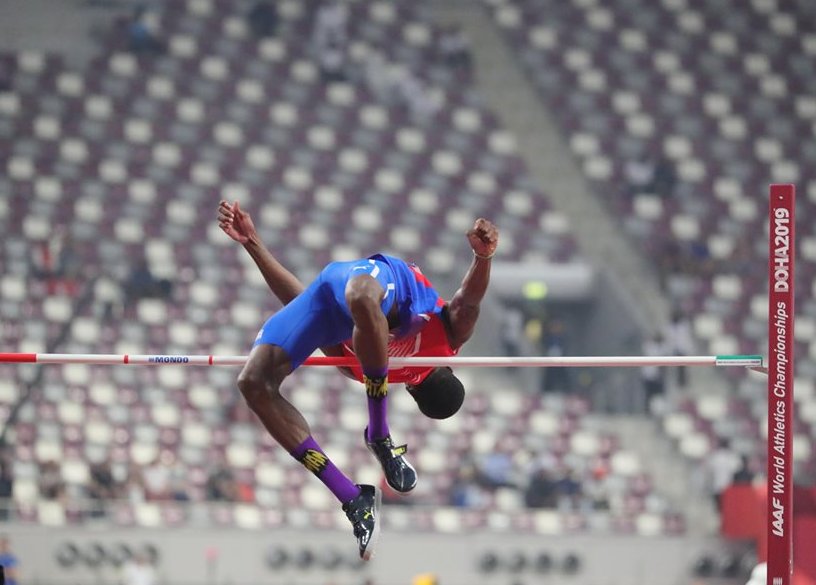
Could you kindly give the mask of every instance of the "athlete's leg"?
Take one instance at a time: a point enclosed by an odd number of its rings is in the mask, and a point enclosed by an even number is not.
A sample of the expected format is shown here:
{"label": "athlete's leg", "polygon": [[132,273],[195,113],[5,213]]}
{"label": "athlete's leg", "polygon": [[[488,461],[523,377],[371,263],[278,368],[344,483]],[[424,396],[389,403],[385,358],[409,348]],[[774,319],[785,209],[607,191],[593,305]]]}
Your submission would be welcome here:
{"label": "athlete's leg", "polygon": [[360,556],[367,561],[373,554],[379,530],[380,491],[374,486],[355,484],[332,463],[312,436],[307,422],[298,410],[281,395],[279,390],[281,382],[292,371],[290,357],[281,346],[267,344],[258,344],[253,349],[238,379],[239,389],[272,437],[326,485],[342,504],[343,510],[352,523]]}
{"label": "athlete's leg", "polygon": [[355,353],[362,367],[369,399],[370,429],[380,436],[386,436],[388,432],[385,414],[385,396],[387,392],[387,352],[389,325],[387,316],[396,299],[396,280],[392,270],[387,263],[373,259],[364,259],[356,261],[330,264],[321,275],[327,284],[335,301],[340,308],[348,326]]}
{"label": "athlete's leg", "polygon": [[388,326],[387,319],[381,308],[382,297],[386,292],[376,279],[368,275],[359,275],[348,281],[345,292],[345,299],[354,323],[352,340],[355,352],[364,372],[369,418],[367,437],[369,441],[387,436],[389,432],[387,421],[387,362]]}
{"label": "athlete's leg", "polygon": [[350,335],[351,327],[342,319],[336,319],[335,314],[345,317],[325,288],[320,277],[301,294],[280,310],[267,321],[256,338],[255,345],[238,379],[239,389],[270,435],[323,482],[343,504],[359,496],[359,488],[332,464],[312,436],[308,423],[297,409],[280,394],[280,386],[285,377],[318,347],[337,343]]}
{"label": "athlete's leg", "polygon": [[387,319],[381,307],[382,301],[386,291],[377,279],[368,274],[361,274],[348,280],[345,290],[345,301],[354,322],[354,327],[352,340],[355,353],[365,373],[372,372],[384,376],[387,372],[387,365],[388,359],[387,350],[389,329]]}
{"label": "athlete's leg", "polygon": [[379,529],[378,524],[380,493],[375,486],[356,485],[331,462],[312,435],[308,424],[299,411],[280,394],[280,385],[285,377],[319,347],[335,345],[349,338],[352,333],[353,325],[343,306],[337,302],[328,279],[334,276],[335,266],[329,265],[310,286],[268,320],[257,336],[254,347],[238,379],[238,385],[247,402],[273,438],[325,484],[343,505],[343,509],[352,523],[361,557],[367,559],[371,557]]}
{"label": "athlete's leg", "polygon": [[281,381],[291,372],[290,358],[279,345],[259,344],[254,347],[238,379],[239,389],[250,407],[260,420],[271,436],[295,458],[320,479],[333,493],[341,503],[349,502],[359,494],[359,488],[334,466],[313,438],[308,424],[300,412],[280,394]]}
{"label": "athlete's leg", "polygon": [[405,445],[396,447],[391,438],[387,420],[387,350],[389,326],[386,318],[390,305],[397,300],[387,296],[394,296],[393,274],[385,263],[373,261],[373,268],[362,267],[365,273],[349,278],[344,291],[345,301],[354,324],[352,340],[355,352],[363,368],[369,418],[369,422],[365,435],[367,446],[380,461],[390,486],[400,492],[409,492],[417,483],[416,472],[404,456],[407,449]]}
{"label": "athlete's leg", "polygon": [[283,379],[292,371],[288,354],[278,345],[260,344],[253,348],[245,365],[238,378],[238,386],[248,405],[253,410],[269,433],[279,444],[290,452],[305,440],[310,433],[308,424],[299,411],[281,395],[279,389]]}

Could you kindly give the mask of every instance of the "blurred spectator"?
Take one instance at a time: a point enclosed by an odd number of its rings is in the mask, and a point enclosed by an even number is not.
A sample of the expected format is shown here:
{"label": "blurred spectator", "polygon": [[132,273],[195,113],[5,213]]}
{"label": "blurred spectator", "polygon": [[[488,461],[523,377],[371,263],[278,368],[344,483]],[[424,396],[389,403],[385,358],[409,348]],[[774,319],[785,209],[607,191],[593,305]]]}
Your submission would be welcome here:
{"label": "blurred spectator", "polygon": [[[646,412],[650,412],[654,406],[653,402],[656,397],[665,395],[665,368],[657,366],[645,366],[641,368],[641,378],[645,395],[646,405]],[[667,354],[667,346],[661,334],[657,333],[645,341],[643,347],[643,352],[644,356],[661,356]]]}
{"label": "blurred spectator", "polygon": [[492,490],[503,487],[517,487],[514,475],[514,468],[512,459],[500,441],[496,441],[496,446],[493,452],[487,454],[479,461],[477,469],[477,480],[478,484],[487,489]]}
{"label": "blurred spectator", "polygon": [[668,198],[673,197],[676,183],[676,172],[672,162],[661,154],[656,161],[651,191],[655,194],[661,197]]}
{"label": "blurred spectator", "polygon": [[0,59],[0,93],[7,92],[11,91],[12,87],[12,74],[10,65],[4,60]]}
{"label": "blurred spectator", "polygon": [[32,248],[32,272],[35,277],[45,281],[49,295],[60,294],[75,295],[79,287],[79,282],[81,275],[81,262],[74,248],[73,238],[68,230],[63,227],[57,227],[49,240],[37,243]]}
{"label": "blurred spectator", "polygon": [[382,54],[377,51],[372,51],[366,58],[364,62],[364,76],[366,84],[372,93],[376,94],[379,100],[386,101],[396,101],[397,97],[395,87],[395,78],[394,69]]}
{"label": "blurred spectator", "polygon": [[122,570],[122,585],[157,585],[158,579],[155,569],[151,564],[146,554],[142,552],[138,552],[133,555],[132,559],[124,564]]}
{"label": "blurred spectator", "polygon": [[406,68],[400,68],[396,77],[398,92],[413,117],[419,120],[427,120],[431,118],[436,114],[440,107],[436,101],[429,87],[420,80],[419,78]]}
{"label": "blurred spectator", "polygon": [[588,506],[593,510],[610,510],[609,466],[603,463],[599,463],[594,466],[590,477],[584,481],[582,488],[582,492]]}
{"label": "blurred spectator", "polygon": [[756,565],[752,570],[749,580],[746,585],[767,585],[767,563],[762,562]]}
{"label": "blurred spectator", "polygon": [[128,470],[127,477],[123,486],[123,494],[131,504],[144,502],[147,498],[144,476],[140,467],[136,463],[131,463]]}
{"label": "blurred spectator", "polygon": [[717,273],[722,272],[731,271],[737,275],[743,277],[749,277],[754,274],[756,263],[754,252],[754,247],[757,239],[749,232],[745,232],[739,235],[729,258],[721,260],[721,264],[717,269]]}
{"label": "blurred spectator", "polygon": [[324,82],[344,81],[347,76],[346,68],[348,33],[348,13],[347,9],[340,0],[324,0],[318,9],[315,18],[315,24],[313,36],[313,44]]}
{"label": "blurred spectator", "polygon": [[253,478],[249,478],[243,479],[239,477],[235,479],[238,501],[248,503],[255,503],[256,501],[254,482]]}
{"label": "blurred spectator", "polygon": [[168,300],[172,292],[172,285],[169,280],[156,278],[152,273],[145,258],[138,262],[130,273],[125,284],[125,290],[126,304],[130,306],[140,299],[153,297]]}
{"label": "blurred spectator", "polygon": [[320,53],[318,59],[322,78],[324,82],[331,83],[336,83],[346,81],[347,77],[346,68],[346,58],[344,48],[336,44],[325,47]]}
{"label": "blurred spectator", "polygon": [[685,266],[685,272],[693,276],[702,277],[710,277],[714,272],[715,268],[711,253],[705,240],[694,240],[689,243],[686,253]]}
{"label": "blurred spectator", "polygon": [[11,551],[10,542],[8,536],[4,534],[0,536],[0,564],[4,569],[5,580],[4,585],[19,585],[19,561],[16,555]]}
{"label": "blurred spectator", "polygon": [[673,239],[666,239],[660,245],[660,249],[658,257],[658,273],[661,290],[665,292],[669,290],[669,284],[672,277],[683,272],[684,268],[684,254],[679,242]]}
{"label": "blurred spectator", "polygon": [[413,117],[420,121],[428,120],[434,116],[440,107],[430,88],[426,86],[423,82],[406,67],[388,62],[382,54],[375,52],[368,56],[365,62],[365,79],[371,91],[378,95],[379,99],[397,104],[406,108]]}
{"label": "blurred spectator", "polygon": [[440,53],[444,61],[450,66],[456,70],[463,73],[468,73],[472,67],[472,57],[470,51],[469,42],[459,27],[445,27],[441,32],[438,43]]}
{"label": "blurred spectator", "polygon": [[170,470],[169,486],[168,490],[170,499],[180,502],[190,501],[189,487],[186,470],[182,464],[178,463]]}
{"label": "blurred spectator", "polygon": [[521,342],[524,336],[524,317],[522,311],[515,307],[510,305],[505,305],[502,312],[501,335],[501,342],[505,356],[517,356],[521,355]]}
{"label": "blurred spectator", "polygon": [[157,457],[151,465],[146,466],[143,470],[142,475],[144,482],[145,493],[147,500],[168,500],[171,496],[171,480],[172,466],[174,462],[174,456],[170,453],[164,452]]}
{"label": "blurred spectator", "polygon": [[534,471],[527,486],[524,494],[525,504],[530,508],[554,509],[557,504],[557,486],[556,481],[551,470],[545,467],[541,467]]}
{"label": "blurred spectator", "polygon": [[13,475],[10,463],[4,459],[0,459],[0,521],[8,520],[10,513],[11,501],[13,494]]}
{"label": "blurred spectator", "polygon": [[[670,322],[667,326],[665,335],[666,339],[666,348],[671,355],[678,356],[684,356],[693,355],[694,351],[694,344],[691,321],[683,311],[679,308],[675,308],[672,312]],[[687,375],[687,369],[684,365],[676,368],[677,381],[679,388],[685,388],[688,382]]]}
{"label": "blurred spectator", "polygon": [[118,493],[118,487],[114,478],[110,461],[106,460],[98,463],[91,464],[90,469],[90,484],[88,488],[90,496],[99,499],[113,499],[117,497]]}
{"label": "blurred spectator", "polygon": [[[549,357],[562,357],[566,355],[567,346],[566,329],[564,323],[559,320],[552,320],[549,324],[543,338],[544,354]],[[568,392],[571,388],[568,368],[558,367],[547,367],[544,373],[544,392]]]}
{"label": "blurred spectator", "polygon": [[65,484],[63,480],[59,464],[53,460],[42,462],[40,467],[39,478],[39,489],[41,497],[47,500],[63,500],[65,496]]}
{"label": "blurred spectator", "polygon": [[128,23],[126,28],[127,42],[128,49],[134,53],[138,54],[159,53],[164,52],[164,45],[159,36],[158,31],[158,22],[154,14],[148,10],[145,5],[138,5],[134,10],[131,20]]}
{"label": "blurred spectator", "polygon": [[734,474],[732,481],[733,484],[751,484],[753,481],[756,473],[753,471],[749,457],[745,455],[742,455],[740,461],[740,466]]}
{"label": "blurred spectator", "polygon": [[538,471],[538,470],[543,468],[551,471],[554,470],[558,463],[557,457],[551,451],[542,451],[537,453],[530,464],[530,477]]}
{"label": "blurred spectator", "polygon": [[119,490],[113,475],[109,459],[101,462],[91,464],[89,469],[90,479],[87,490],[89,498],[93,500],[93,505],[91,511],[91,515],[95,517],[105,516],[105,507],[104,502],[115,499],[118,495]]}
{"label": "blurred spectator", "polygon": [[555,489],[558,508],[564,510],[579,510],[581,503],[581,499],[583,491],[581,483],[576,476],[575,470],[570,467],[566,467],[563,471],[562,476],[556,480]]}
{"label": "blurred spectator", "polygon": [[277,29],[279,17],[276,5],[268,1],[258,1],[252,7],[247,14],[247,23],[252,34],[257,38],[269,37],[274,35]]}
{"label": "blurred spectator", "polygon": [[718,510],[720,510],[721,504],[721,494],[731,484],[736,473],[739,469],[741,464],[739,456],[730,448],[729,442],[725,439],[720,439],[718,446],[705,460],[704,469],[707,475],[708,481],[713,498]]}
{"label": "blurred spectator", "polygon": [[696,278],[710,278],[715,271],[716,265],[705,240],[692,241],[682,244],[675,240],[668,239],[659,244],[658,267],[661,287],[664,291],[668,291],[675,277]]}
{"label": "blurred spectator", "polygon": [[655,167],[654,163],[647,155],[629,161],[625,164],[624,171],[628,184],[629,196],[633,197],[641,194],[650,193],[651,187],[653,183],[655,174]]}
{"label": "blurred spectator", "polygon": [[634,196],[642,194],[654,195],[663,198],[670,198],[674,193],[676,178],[676,173],[672,164],[667,158],[661,155],[655,158],[645,153],[644,155],[634,160],[629,161],[625,166],[625,173],[629,186],[629,195]]}
{"label": "blurred spectator", "polygon": [[461,508],[478,508],[482,506],[484,502],[483,494],[477,483],[477,470],[471,463],[467,463],[457,469],[457,474],[451,487],[449,498],[449,505]]}
{"label": "blurred spectator", "polygon": [[524,332],[526,340],[532,345],[537,346],[542,343],[542,339],[544,331],[544,325],[540,319],[534,317],[527,320],[524,326]]}
{"label": "blurred spectator", "polygon": [[224,465],[218,465],[210,474],[206,483],[206,496],[208,500],[213,501],[234,502],[239,500],[239,489],[231,470]]}
{"label": "blurred spectator", "polygon": [[108,275],[102,275],[95,281],[94,286],[95,316],[104,321],[118,320],[122,318],[124,313],[124,297],[122,288],[118,281]]}

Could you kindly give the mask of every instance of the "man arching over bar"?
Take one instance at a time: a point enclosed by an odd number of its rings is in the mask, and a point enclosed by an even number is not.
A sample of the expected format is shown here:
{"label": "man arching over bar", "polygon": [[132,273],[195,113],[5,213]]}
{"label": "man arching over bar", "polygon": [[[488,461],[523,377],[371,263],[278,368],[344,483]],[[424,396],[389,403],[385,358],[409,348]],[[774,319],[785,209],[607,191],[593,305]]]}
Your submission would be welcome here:
{"label": "man arching over bar", "polygon": [[464,387],[449,367],[400,369],[388,371],[388,356],[452,356],[472,336],[490,277],[490,264],[498,243],[498,230],[489,220],[478,218],[466,235],[475,256],[452,300],[444,301],[418,267],[393,256],[377,254],[359,260],[329,263],[308,287],[282,265],[261,241],[249,214],[235,203],[219,202],[218,224],[227,235],[242,245],[256,263],[273,293],[285,306],[266,321],[256,337],[252,351],[238,379],[239,390],[271,436],[295,458],[319,478],[336,497],[353,526],[362,559],[371,559],[378,536],[381,493],[375,485],[357,485],[333,464],[315,440],[302,414],[279,393],[283,380],[318,348],[327,356],[356,356],[360,367],[341,368],[346,375],[362,382],[366,388],[369,422],[363,436],[367,446],[381,464],[388,485],[399,493],[410,492],[417,484],[417,474],[405,456],[407,445],[395,446],[387,424],[388,383],[404,383],[423,415],[440,420],[456,414],[464,399]]}

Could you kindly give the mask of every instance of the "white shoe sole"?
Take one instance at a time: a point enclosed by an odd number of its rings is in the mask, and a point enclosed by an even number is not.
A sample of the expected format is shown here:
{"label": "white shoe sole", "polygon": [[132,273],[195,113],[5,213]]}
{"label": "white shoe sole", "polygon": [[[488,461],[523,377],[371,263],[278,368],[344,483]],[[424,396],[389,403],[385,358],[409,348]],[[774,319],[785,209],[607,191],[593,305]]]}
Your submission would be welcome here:
{"label": "white shoe sole", "polygon": [[374,555],[376,546],[379,538],[380,528],[380,514],[382,495],[380,488],[374,485],[375,493],[375,501],[373,514],[374,518],[374,527],[367,546],[363,554],[362,558],[364,561],[368,561],[372,559]]}
{"label": "white shoe sole", "polygon": [[[407,490],[403,491],[397,489],[393,486],[389,485],[396,493],[402,496],[407,496],[410,492],[414,490],[418,482],[418,478],[411,487],[410,486]],[[415,477],[418,477],[416,470],[407,460],[404,460],[406,467],[410,468],[414,473]]]}

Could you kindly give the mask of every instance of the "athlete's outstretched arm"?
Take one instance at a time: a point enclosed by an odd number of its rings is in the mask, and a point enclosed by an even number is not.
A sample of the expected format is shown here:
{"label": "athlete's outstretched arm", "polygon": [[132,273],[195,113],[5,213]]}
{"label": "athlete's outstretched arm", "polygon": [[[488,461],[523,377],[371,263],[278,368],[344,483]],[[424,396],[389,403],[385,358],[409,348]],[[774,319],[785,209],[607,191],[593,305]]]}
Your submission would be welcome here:
{"label": "athlete's outstretched arm", "polygon": [[222,200],[219,205],[218,216],[219,225],[224,232],[235,241],[241,243],[257,265],[273,294],[285,305],[289,303],[305,289],[304,285],[298,278],[282,265],[264,245],[256,231],[254,224],[249,214],[245,211],[241,210],[237,201],[230,204]]}
{"label": "athlete's outstretched arm", "polygon": [[479,217],[474,224],[473,228],[467,232],[467,236],[474,253],[473,259],[460,287],[451,300],[448,307],[450,319],[451,333],[451,343],[453,347],[458,347],[465,343],[472,335],[480,312],[480,304],[486,292],[489,283],[490,275],[491,259],[497,247],[499,234],[497,228],[488,220]]}
{"label": "athlete's outstretched arm", "polygon": [[[237,201],[231,204],[222,200],[219,205],[218,212],[219,227],[232,239],[241,244],[254,260],[273,294],[285,305],[289,303],[305,289],[305,285],[292,273],[278,261],[272,253],[265,246],[258,235],[253,222],[249,213],[241,209]],[[344,354],[341,345],[320,348],[324,355],[341,358]],[[337,368],[344,374],[353,378],[348,368]]]}

